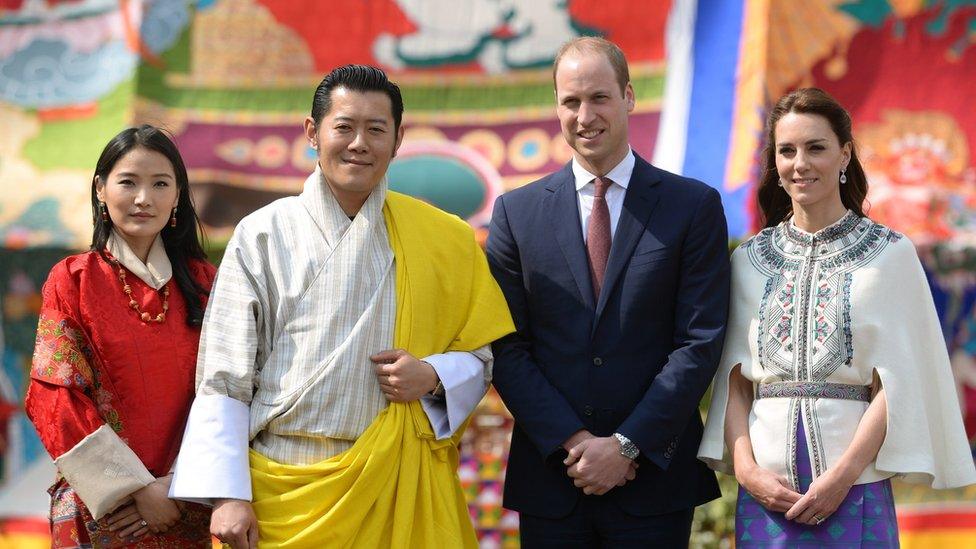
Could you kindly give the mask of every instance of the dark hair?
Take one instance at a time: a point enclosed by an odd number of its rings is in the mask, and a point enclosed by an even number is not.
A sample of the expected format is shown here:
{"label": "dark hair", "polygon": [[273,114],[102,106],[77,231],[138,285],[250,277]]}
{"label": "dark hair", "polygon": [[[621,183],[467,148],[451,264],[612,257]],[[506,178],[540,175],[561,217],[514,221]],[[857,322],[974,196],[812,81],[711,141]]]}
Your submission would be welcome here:
{"label": "dark hair", "polygon": [[100,179],[104,184],[118,160],[137,147],[160,153],[168,159],[173,167],[178,193],[176,227],[171,227],[168,222],[161,232],[163,243],[173,268],[173,277],[187,304],[187,324],[195,326],[202,324],[203,315],[202,298],[209,291],[196,282],[190,274],[188,263],[190,259],[206,260],[206,256],[198,236],[199,221],[191,201],[187,171],[177,147],[164,131],[150,124],[125,129],[110,140],[103,150],[97,162],[91,186],[91,200],[94,222],[91,250],[98,251],[103,259],[108,260],[104,252],[112,227],[112,220],[103,221],[96,192],[96,181]]}
{"label": "dark hair", "polygon": [[622,94],[625,94],[626,87],[630,80],[628,64],[623,51],[615,44],[601,37],[588,36],[576,38],[565,43],[561,46],[556,55],[553,64],[552,73],[554,89],[556,89],[556,75],[559,64],[565,55],[575,53],[593,53],[603,55],[609,62],[614,72]]}
{"label": "dark hair", "polygon": [[863,207],[868,189],[868,183],[862,166],[858,159],[852,133],[852,122],[849,114],[835,99],[819,88],[801,88],[782,97],[768,114],[766,126],[766,142],[762,154],[761,176],[757,192],[757,199],[763,227],[776,226],[792,214],[792,201],[784,189],[779,186],[779,177],[776,166],[775,128],[780,119],[789,112],[817,115],[827,120],[842,146],[847,143],[851,143],[850,160],[846,169],[847,183],[839,187],[843,205],[859,216],[864,217]]}
{"label": "dark hair", "polygon": [[311,110],[311,116],[317,128],[324,116],[331,110],[333,89],[342,88],[358,92],[378,92],[385,93],[391,101],[391,109],[394,122],[394,131],[398,132],[401,124],[404,107],[401,92],[398,86],[389,80],[386,74],[380,69],[372,66],[351,64],[336,68],[324,77],[318,86],[314,94]]}

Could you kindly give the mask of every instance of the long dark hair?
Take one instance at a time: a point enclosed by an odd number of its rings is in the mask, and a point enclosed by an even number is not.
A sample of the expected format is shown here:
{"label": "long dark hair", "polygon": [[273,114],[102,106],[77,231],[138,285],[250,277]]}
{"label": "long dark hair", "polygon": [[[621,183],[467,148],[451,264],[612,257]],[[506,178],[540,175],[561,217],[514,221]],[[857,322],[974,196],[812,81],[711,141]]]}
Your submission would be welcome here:
{"label": "long dark hair", "polygon": [[775,141],[775,126],[783,116],[791,112],[818,115],[827,120],[842,146],[847,143],[851,143],[850,160],[846,169],[847,183],[840,186],[840,193],[843,205],[859,216],[864,217],[863,207],[868,189],[868,183],[862,166],[858,159],[851,129],[852,125],[850,115],[835,99],[819,88],[801,88],[790,93],[781,98],[769,113],[766,125],[766,142],[762,154],[761,178],[757,192],[757,199],[763,227],[771,227],[780,223],[792,214],[792,201],[784,189],[779,186],[779,178],[775,161],[776,150]]}
{"label": "long dark hair", "polygon": [[97,162],[91,186],[91,201],[94,223],[91,250],[99,252],[103,259],[108,260],[104,252],[112,227],[111,219],[103,220],[96,192],[96,181],[101,180],[104,184],[119,159],[138,146],[159,153],[168,159],[173,167],[178,193],[176,227],[171,227],[168,222],[161,232],[162,241],[173,268],[173,277],[187,305],[187,325],[196,326],[202,324],[203,314],[202,298],[209,292],[191,277],[188,263],[190,259],[206,260],[206,256],[197,233],[200,229],[199,221],[191,200],[187,171],[177,147],[166,133],[159,128],[145,124],[138,127],[127,128],[112,138],[103,150]]}

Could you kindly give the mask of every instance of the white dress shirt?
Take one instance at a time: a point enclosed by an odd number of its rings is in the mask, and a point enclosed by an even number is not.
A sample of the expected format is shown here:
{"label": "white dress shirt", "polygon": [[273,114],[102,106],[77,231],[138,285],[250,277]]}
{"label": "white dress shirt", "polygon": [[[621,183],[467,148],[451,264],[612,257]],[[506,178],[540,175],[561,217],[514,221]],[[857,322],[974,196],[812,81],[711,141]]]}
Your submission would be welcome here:
{"label": "white dress shirt", "polygon": [[[607,190],[606,197],[610,218],[611,240],[615,232],[625,195],[632,175],[636,160],[632,150],[630,150],[623,160],[607,173],[604,177],[609,178],[613,183]],[[596,184],[592,181],[598,176],[586,171],[574,157],[572,167],[577,192],[578,204],[584,243],[586,242],[590,214],[592,210]]]}

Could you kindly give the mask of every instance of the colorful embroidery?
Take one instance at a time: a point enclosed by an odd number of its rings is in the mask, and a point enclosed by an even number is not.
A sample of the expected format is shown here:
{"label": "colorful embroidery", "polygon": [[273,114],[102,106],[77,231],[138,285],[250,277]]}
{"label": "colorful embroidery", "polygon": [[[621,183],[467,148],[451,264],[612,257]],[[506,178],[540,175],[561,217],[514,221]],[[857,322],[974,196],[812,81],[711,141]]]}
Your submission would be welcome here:
{"label": "colorful embroidery", "polygon": [[83,505],[77,497],[74,491],[60,475],[56,482],[48,491],[51,497],[50,506],[51,548],[92,549],[92,545],[86,530],[82,516]]}
{"label": "colorful embroidery", "polygon": [[858,226],[862,219],[849,210],[842,219],[830,226],[814,234],[807,233],[799,230],[789,220],[780,225],[783,229],[787,238],[791,241],[803,247],[813,247],[814,243],[818,245],[829,244],[848,235]]}
{"label": "colorful embroidery", "polygon": [[847,358],[844,364],[850,368],[853,355],[853,334],[850,328],[851,324],[851,288],[853,280],[853,275],[850,271],[844,274],[842,304],[842,324],[848,328],[844,330],[844,346]]}
{"label": "colorful embroidery", "polygon": [[39,320],[34,353],[32,374],[36,377],[67,387],[87,391],[93,386],[93,374],[87,358],[92,355],[81,334],[76,330],[69,327],[67,319],[58,321],[41,316]]}
{"label": "colorful embroidery", "polygon": [[90,398],[95,404],[103,420],[118,434],[124,430],[121,419],[113,404],[114,395],[102,387],[98,370],[92,366],[96,358],[83,332],[67,317],[57,318],[58,312],[43,310],[39,319],[31,372],[32,378],[49,383],[80,391]]}
{"label": "colorful embroidery", "polygon": [[756,399],[769,398],[805,398],[809,399],[824,398],[870,402],[871,388],[867,386],[834,383],[814,382],[774,382],[758,384]]}
{"label": "colorful embroidery", "polygon": [[819,441],[823,440],[820,435],[819,419],[815,411],[816,409],[813,404],[813,399],[802,399],[806,417],[806,429],[809,429],[808,436],[811,451],[812,463],[815,476],[819,477],[825,470],[826,466],[826,459],[824,455],[823,444]]}
{"label": "colorful embroidery", "polygon": [[[854,350],[851,330],[850,299],[851,272],[870,261],[890,242],[897,241],[901,236],[867,219],[849,212],[839,222],[815,234],[810,234],[797,230],[789,220],[776,227],[765,229],[747,243],[746,249],[754,266],[768,277],[759,312],[759,357],[762,367],[788,380],[825,380],[841,365],[850,365]],[[814,336],[811,341],[797,335],[808,333]]]}
{"label": "colorful embroidery", "polygon": [[798,448],[797,431],[798,421],[800,412],[799,399],[791,399],[788,417],[790,418],[788,438],[789,442],[786,449],[787,454],[785,461],[789,465],[788,474],[788,481],[794,490],[798,490],[799,478],[796,456]]}
{"label": "colorful embroidery", "polygon": [[[842,365],[851,366],[854,354],[851,309],[851,288],[854,271],[872,261],[890,244],[899,240],[901,235],[850,211],[834,225],[812,234],[798,230],[789,219],[775,227],[764,229],[744,246],[752,265],[767,278],[758,313],[758,357],[760,366],[769,373],[787,382],[823,384]],[[811,400],[797,394],[787,396],[796,400],[804,399],[803,416],[811,450],[811,461],[818,475],[824,462],[815,409]],[[796,444],[791,441],[789,463],[795,463]],[[800,413],[800,406],[791,407],[791,414]],[[841,396],[824,396],[818,398],[845,398]]]}

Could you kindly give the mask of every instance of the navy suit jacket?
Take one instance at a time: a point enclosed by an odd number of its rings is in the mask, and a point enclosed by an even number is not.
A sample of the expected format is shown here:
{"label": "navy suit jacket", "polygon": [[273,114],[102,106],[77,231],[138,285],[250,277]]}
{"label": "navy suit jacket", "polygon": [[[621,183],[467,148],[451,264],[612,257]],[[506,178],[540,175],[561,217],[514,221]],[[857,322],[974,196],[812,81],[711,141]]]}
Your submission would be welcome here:
{"label": "navy suit jacket", "polygon": [[599,437],[621,432],[641,449],[636,479],[599,497],[614,499],[625,512],[641,516],[665,513],[698,505],[721,495],[713,473],[695,457],[703,429],[697,406],[718,368],[729,304],[729,267],[727,227],[719,193],[703,183],[666,172],[637,157],[614,235],[601,296],[593,296],[571,166],[499,197],[495,203],[487,246],[490,267],[508,301],[518,331],[492,345],[495,357],[493,383],[515,419],[505,485],[504,506],[534,516],[557,518],[569,515],[582,493],[567,475],[561,443],[584,427]]}

